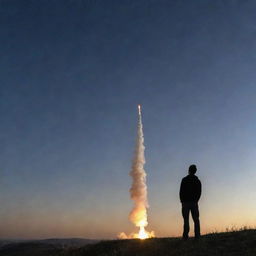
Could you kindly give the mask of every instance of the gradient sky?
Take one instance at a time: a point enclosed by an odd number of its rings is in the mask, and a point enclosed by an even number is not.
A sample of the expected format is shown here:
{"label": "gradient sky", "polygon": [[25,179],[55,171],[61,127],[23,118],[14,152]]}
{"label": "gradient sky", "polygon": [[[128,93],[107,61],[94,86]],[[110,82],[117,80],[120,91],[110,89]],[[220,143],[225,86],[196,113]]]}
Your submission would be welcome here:
{"label": "gradient sky", "polygon": [[203,185],[203,193],[200,203],[202,229],[203,233],[219,230],[232,226],[256,225],[256,161],[256,71],[256,2],[252,0],[214,0],[188,1],[154,0],[0,0],[0,118],[0,238],[86,237],[91,238],[115,238],[118,232],[137,231],[127,218],[132,205],[129,195],[131,180],[129,174],[135,143],[137,120],[137,103],[142,104],[146,153],[146,163],[149,203],[149,230],[154,230],[157,236],[177,236],[181,234],[182,224],[178,194],[181,178],[186,175],[188,166],[193,163],[197,164],[199,177]]}

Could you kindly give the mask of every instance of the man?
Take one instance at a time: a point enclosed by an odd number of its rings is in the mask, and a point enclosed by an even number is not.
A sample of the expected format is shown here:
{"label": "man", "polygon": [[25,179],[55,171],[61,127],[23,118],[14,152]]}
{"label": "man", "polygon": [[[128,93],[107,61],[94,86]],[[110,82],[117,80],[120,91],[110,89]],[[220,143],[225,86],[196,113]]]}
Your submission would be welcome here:
{"label": "man", "polygon": [[200,226],[199,215],[198,202],[200,198],[201,194],[201,183],[197,176],[195,174],[197,170],[197,169],[196,165],[190,165],[188,172],[190,174],[183,178],[181,183],[179,196],[180,194],[180,200],[182,204],[182,215],[184,220],[183,239],[186,240],[188,239],[189,227],[189,213],[191,212],[192,217],[194,222],[194,226],[195,238],[199,238],[200,236]]}

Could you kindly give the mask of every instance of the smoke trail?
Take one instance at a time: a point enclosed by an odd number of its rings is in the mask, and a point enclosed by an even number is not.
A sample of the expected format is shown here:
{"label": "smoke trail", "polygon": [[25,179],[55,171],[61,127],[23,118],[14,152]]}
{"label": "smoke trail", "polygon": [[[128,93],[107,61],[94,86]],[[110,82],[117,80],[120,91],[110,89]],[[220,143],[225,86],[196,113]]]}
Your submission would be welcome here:
{"label": "smoke trail", "polygon": [[148,225],[147,216],[147,212],[148,204],[147,197],[146,174],[144,167],[145,162],[144,149],[145,151],[144,142],[143,129],[141,111],[140,104],[138,107],[139,116],[138,123],[138,128],[136,144],[135,152],[132,166],[132,170],[130,171],[130,175],[132,178],[132,185],[130,189],[130,194],[131,198],[134,202],[134,206],[132,210],[129,215],[130,221],[140,228],[138,233],[131,233],[130,235],[126,235],[123,231],[118,236],[119,239],[136,238],[144,239],[154,237],[154,231],[149,232],[144,229]]}
{"label": "smoke trail", "polygon": [[130,191],[131,198],[134,202],[134,206],[129,216],[130,221],[134,223],[137,227],[144,227],[148,225],[147,218],[147,212],[148,204],[147,197],[146,174],[144,169],[145,159],[144,152],[145,148],[144,143],[143,129],[141,111],[140,106],[138,106],[139,117],[138,122],[138,127],[136,145],[132,168],[130,175],[132,178],[132,185]]}

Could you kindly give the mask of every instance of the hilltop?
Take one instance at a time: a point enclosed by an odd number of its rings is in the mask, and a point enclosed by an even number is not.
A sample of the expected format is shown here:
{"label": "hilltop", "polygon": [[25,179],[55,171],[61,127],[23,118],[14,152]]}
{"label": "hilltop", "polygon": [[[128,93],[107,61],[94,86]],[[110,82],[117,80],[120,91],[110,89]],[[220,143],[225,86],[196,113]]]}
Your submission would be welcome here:
{"label": "hilltop", "polygon": [[252,256],[256,256],[256,230],[245,230],[243,231],[239,231],[204,235],[199,241],[192,239],[183,242],[180,238],[155,238],[143,240],[125,240],[105,241],[70,251],[65,255],[72,256],[137,256],[135,255],[144,256],[198,256]]}

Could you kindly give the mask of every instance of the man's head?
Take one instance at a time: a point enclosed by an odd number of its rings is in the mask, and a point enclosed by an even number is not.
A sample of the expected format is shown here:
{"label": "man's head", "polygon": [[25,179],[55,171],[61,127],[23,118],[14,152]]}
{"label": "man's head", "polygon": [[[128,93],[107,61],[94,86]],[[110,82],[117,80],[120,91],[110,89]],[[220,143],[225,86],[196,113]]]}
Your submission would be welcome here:
{"label": "man's head", "polygon": [[189,174],[194,175],[196,173],[197,169],[196,165],[192,164],[194,165],[190,165],[188,170]]}

